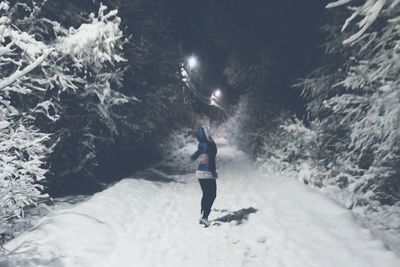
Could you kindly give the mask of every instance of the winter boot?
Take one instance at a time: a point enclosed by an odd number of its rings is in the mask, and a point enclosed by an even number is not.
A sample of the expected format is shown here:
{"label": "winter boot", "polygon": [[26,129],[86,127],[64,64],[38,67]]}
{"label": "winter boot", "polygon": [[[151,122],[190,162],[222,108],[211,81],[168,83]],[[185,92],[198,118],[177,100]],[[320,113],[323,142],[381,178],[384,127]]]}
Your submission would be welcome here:
{"label": "winter boot", "polygon": [[199,223],[204,225],[206,227],[210,226],[210,221],[206,218],[201,218],[199,221]]}

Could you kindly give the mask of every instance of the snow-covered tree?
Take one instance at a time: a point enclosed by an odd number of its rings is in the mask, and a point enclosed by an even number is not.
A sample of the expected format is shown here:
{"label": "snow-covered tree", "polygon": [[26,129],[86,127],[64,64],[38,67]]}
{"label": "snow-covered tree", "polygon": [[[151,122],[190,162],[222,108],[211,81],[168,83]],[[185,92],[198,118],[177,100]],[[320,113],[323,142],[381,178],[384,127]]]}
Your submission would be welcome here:
{"label": "snow-covered tree", "polygon": [[[9,219],[22,216],[24,207],[35,203],[42,198],[47,196],[41,193],[42,186],[37,183],[43,179],[47,170],[44,165],[46,156],[50,150],[43,144],[49,139],[49,135],[40,131],[33,125],[32,120],[28,114],[23,114],[13,99],[14,94],[34,95],[31,88],[22,84],[32,84],[23,79],[49,56],[49,51],[43,43],[35,40],[33,36],[14,28],[12,21],[14,11],[8,2],[2,1],[0,5],[0,30],[1,34],[0,45],[0,72],[3,78],[0,82],[0,144],[1,156],[0,163],[1,167],[0,176],[0,204],[1,208],[0,219],[0,225],[6,223]],[[37,88],[39,92],[45,89]]]}
{"label": "snow-covered tree", "polygon": [[[111,88],[120,83],[123,70],[121,65],[125,60],[122,53],[122,46],[125,41],[116,10],[109,11],[102,5],[97,13],[90,14],[86,23],[81,24],[78,28],[65,28],[59,23],[41,16],[41,6],[29,1],[12,4],[3,0],[0,4],[0,94],[0,148],[1,152],[0,165],[0,203],[1,207],[0,224],[11,218],[23,215],[23,208],[27,205],[35,204],[39,198],[46,196],[41,193],[42,186],[37,183],[44,179],[46,171],[46,158],[60,139],[55,138],[56,144],[49,142],[54,127],[45,125],[53,125],[62,120],[68,103],[64,102],[63,94],[75,95],[77,99],[92,99],[85,104],[87,108],[93,110],[111,133],[116,129],[112,115],[112,107],[137,100],[133,97],[128,97]],[[90,139],[101,133],[86,132],[85,135]]]}
{"label": "snow-covered tree", "polygon": [[[341,0],[330,4],[328,8],[339,7],[345,5],[349,7],[350,13],[343,25],[338,24],[337,18],[341,17],[342,13],[329,25],[325,28],[328,32],[326,65],[316,71],[301,83],[303,94],[308,103],[310,134],[315,136],[313,146],[318,148],[303,161],[290,160],[287,169],[294,169],[298,172],[309,175],[304,180],[317,187],[321,187],[349,208],[353,209],[360,215],[371,219],[374,224],[397,231],[400,230],[399,218],[400,188],[400,152],[399,148],[400,140],[400,66],[399,62],[400,18],[400,0],[369,0],[361,1]],[[294,125],[288,128],[297,132],[293,143],[290,136],[280,139],[289,144],[295,143],[295,149],[307,156],[309,148],[301,146],[301,128]],[[287,161],[286,152],[275,148],[271,150],[279,154],[282,160]],[[302,166],[301,162],[308,163]]]}

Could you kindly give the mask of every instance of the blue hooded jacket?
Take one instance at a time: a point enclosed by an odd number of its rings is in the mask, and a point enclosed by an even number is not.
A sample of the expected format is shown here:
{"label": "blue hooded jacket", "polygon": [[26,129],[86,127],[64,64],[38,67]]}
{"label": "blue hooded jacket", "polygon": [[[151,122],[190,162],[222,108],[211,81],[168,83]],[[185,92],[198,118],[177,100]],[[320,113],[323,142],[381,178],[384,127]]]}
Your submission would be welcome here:
{"label": "blue hooded jacket", "polygon": [[217,152],[217,148],[215,143],[212,139],[208,139],[205,131],[202,127],[198,129],[197,134],[197,138],[199,142],[197,151],[191,156],[191,160],[195,160],[201,156],[206,158],[207,160],[200,162],[199,167],[198,165],[198,170],[205,171],[216,172],[216,165],[215,161]]}

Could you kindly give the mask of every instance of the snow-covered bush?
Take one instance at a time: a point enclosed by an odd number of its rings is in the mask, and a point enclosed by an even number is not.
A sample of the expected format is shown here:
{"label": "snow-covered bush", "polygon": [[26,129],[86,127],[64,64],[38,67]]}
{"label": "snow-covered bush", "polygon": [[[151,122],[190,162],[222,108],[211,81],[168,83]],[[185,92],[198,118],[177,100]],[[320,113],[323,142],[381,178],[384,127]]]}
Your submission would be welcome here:
{"label": "snow-covered bush", "polygon": [[228,130],[229,139],[233,141],[242,150],[251,155],[257,155],[261,152],[265,139],[270,137],[284,120],[288,118],[288,114],[285,112],[277,112],[272,104],[265,108],[265,99],[254,95],[250,96],[243,96],[235,107],[235,111],[225,124],[226,124],[225,128],[230,130]]}
{"label": "snow-covered bush", "polygon": [[49,140],[49,135],[43,133],[31,126],[26,127],[22,124],[16,123],[15,129],[11,127],[4,128],[0,130],[0,166],[1,170],[0,175],[0,226],[10,219],[23,216],[23,208],[28,205],[35,205],[39,200],[47,197],[47,195],[42,193],[43,186],[37,183],[44,179],[47,171],[43,164],[46,156],[49,150],[44,143]]}
{"label": "snow-covered bush", "polygon": [[[264,138],[262,147],[258,154],[257,162],[265,169],[269,170],[271,172],[290,172],[288,173],[300,171],[303,167],[316,168],[315,164],[312,159],[316,158],[316,146],[318,143],[318,138],[317,133],[310,129],[305,127],[303,123],[297,119],[288,119],[287,121],[282,123],[280,127],[274,131],[264,135]],[[301,177],[307,182],[312,177]]]}

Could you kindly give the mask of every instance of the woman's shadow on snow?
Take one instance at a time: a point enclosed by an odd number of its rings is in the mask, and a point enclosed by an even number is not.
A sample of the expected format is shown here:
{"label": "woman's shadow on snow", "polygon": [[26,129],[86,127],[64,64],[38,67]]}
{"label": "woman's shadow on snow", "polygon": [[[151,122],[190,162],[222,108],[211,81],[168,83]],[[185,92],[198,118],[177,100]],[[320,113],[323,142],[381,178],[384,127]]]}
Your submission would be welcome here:
{"label": "woman's shadow on snow", "polygon": [[213,211],[220,212],[228,212],[228,214],[213,220],[217,225],[221,224],[222,223],[227,223],[236,222],[236,225],[239,225],[243,223],[248,220],[249,215],[253,213],[256,213],[258,210],[252,207],[248,207],[250,208],[245,208],[235,211],[231,211],[224,209],[213,209]]}

